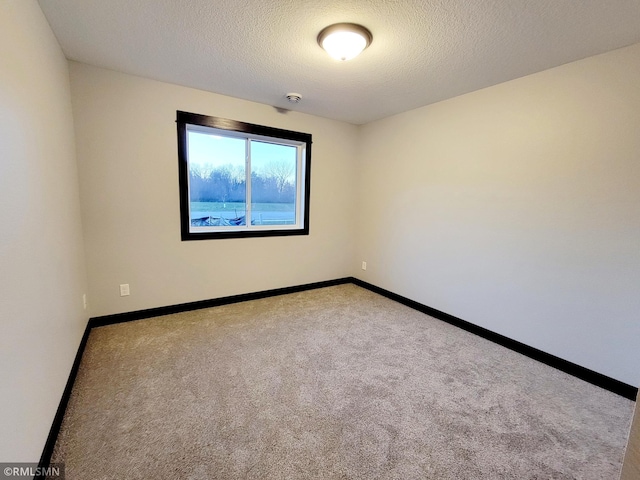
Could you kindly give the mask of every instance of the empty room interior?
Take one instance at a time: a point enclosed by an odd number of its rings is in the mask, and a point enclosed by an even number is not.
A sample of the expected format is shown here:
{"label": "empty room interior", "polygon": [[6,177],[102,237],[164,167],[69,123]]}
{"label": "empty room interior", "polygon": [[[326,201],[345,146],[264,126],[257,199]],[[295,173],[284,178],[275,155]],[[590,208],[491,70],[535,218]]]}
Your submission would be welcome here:
{"label": "empty room interior", "polygon": [[[0,230],[1,404],[0,462],[48,467],[62,464],[67,479],[104,478],[521,478],[640,479],[640,416],[635,402],[640,379],[640,8],[639,0],[587,1],[342,1],[0,0]],[[340,29],[358,38],[360,54],[329,52]]]}

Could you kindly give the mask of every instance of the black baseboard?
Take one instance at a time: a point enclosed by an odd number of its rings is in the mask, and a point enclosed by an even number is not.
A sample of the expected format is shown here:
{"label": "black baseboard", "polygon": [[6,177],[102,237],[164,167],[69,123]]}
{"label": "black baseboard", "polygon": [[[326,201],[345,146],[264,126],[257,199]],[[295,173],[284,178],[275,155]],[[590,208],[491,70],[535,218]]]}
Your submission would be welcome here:
{"label": "black baseboard", "polygon": [[125,322],[166,315],[236,303],[292,293],[349,283],[354,280],[350,277],[346,277],[339,279],[331,280],[275,289],[236,295],[167,306],[91,318],[89,321],[91,328]]}
{"label": "black baseboard", "polygon": [[[57,410],[38,465],[43,471],[50,465],[53,452],[75,381],[91,329],[96,327],[165,315],[230,304],[259,299],[337,285],[351,283],[353,279],[349,276],[345,278],[330,280],[295,286],[237,295],[162,307],[111,315],[90,318],[83,334],[73,365]],[[45,480],[45,476],[36,476],[33,480]]]}
{"label": "black baseboard", "polygon": [[[426,314],[475,334],[498,344],[624,397],[635,401],[638,393],[638,388],[573,363],[443,312],[353,277],[347,277],[338,279],[244,294],[130,312],[90,318],[81,341],[67,382],[40,459],[39,467],[47,468],[50,464],[54,448],[69,400],[91,329],[96,327],[195,310],[242,302],[343,284],[352,283]],[[44,480],[44,477],[37,476],[34,480]]]}
{"label": "black baseboard", "polygon": [[638,388],[581,366],[497,333],[433,308],[353,277],[352,283],[426,314],[460,328],[550,366],[631,400],[635,401],[638,394]]}
{"label": "black baseboard", "polygon": [[[51,459],[55,445],[64,417],[76,379],[83,354],[87,343],[91,328],[88,322],[82,337],[67,381],[51,427],[39,462],[40,471],[46,471],[46,468],[50,465]],[[36,475],[33,480],[45,480],[45,475]]]}

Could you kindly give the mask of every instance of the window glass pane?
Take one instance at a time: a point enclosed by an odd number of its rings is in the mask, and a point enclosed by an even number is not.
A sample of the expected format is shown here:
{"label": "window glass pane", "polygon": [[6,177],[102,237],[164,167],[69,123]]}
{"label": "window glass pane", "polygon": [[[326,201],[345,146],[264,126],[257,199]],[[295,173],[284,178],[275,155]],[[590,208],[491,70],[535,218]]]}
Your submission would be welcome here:
{"label": "window glass pane", "polygon": [[246,190],[245,151],[246,143],[244,139],[225,137],[188,130],[189,186],[190,214],[191,227],[233,227],[246,225]]}
{"label": "window glass pane", "polygon": [[251,141],[251,220],[253,225],[292,225],[296,223],[297,166],[297,148],[293,146],[275,144],[257,141]]}
{"label": "window glass pane", "polygon": [[309,176],[305,174],[310,165],[311,135],[209,116],[177,111],[181,239],[186,240],[296,235],[309,235],[307,195]]}

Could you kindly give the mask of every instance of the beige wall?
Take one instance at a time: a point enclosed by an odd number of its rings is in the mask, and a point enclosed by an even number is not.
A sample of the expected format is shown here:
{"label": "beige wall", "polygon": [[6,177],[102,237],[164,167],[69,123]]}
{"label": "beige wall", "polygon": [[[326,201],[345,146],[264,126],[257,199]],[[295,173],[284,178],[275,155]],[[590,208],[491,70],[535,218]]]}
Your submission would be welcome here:
{"label": "beige wall", "polygon": [[[636,386],[640,383],[637,316],[640,263],[640,161],[640,44],[594,57],[360,127],[293,112],[284,114],[264,105],[67,62],[35,1],[10,0],[0,3],[0,139],[0,217],[5,227],[0,232],[1,412],[0,461],[35,461],[41,452],[89,313],[82,308],[82,294],[88,290],[93,315],[102,315],[337,278],[350,274]],[[175,114],[178,109],[312,133],[311,236],[180,242]],[[118,297],[119,283],[131,284],[131,297]],[[84,250],[91,284],[85,281]],[[361,259],[369,262],[366,273],[359,269]],[[631,446],[638,439],[637,419]]]}
{"label": "beige wall", "polygon": [[[637,316],[640,309],[640,102],[640,48],[637,44],[368,124],[360,131],[357,247],[352,271],[364,280],[568,360],[636,386],[640,384],[640,323]],[[360,271],[360,260],[368,261],[368,271]]]}
{"label": "beige wall", "polygon": [[635,412],[628,445],[627,446],[622,471],[621,480],[638,480],[640,477],[640,404],[636,402]]}
{"label": "beige wall", "polygon": [[[71,62],[70,67],[80,181],[82,210],[93,315],[104,315],[339,278],[350,274],[350,264],[353,257],[354,221],[353,190],[357,126],[292,112],[279,114],[273,107],[206,92],[122,74]],[[180,240],[176,124],[176,109],[309,133],[313,134],[310,227],[310,236],[211,240],[184,242]],[[130,283],[131,297],[120,297],[118,284]]]}
{"label": "beige wall", "polygon": [[82,296],[86,289],[85,272],[67,61],[36,2],[24,0],[10,0],[0,2],[0,164],[0,323],[2,331],[0,341],[0,461],[38,461],[74,359],[89,313],[83,310]]}

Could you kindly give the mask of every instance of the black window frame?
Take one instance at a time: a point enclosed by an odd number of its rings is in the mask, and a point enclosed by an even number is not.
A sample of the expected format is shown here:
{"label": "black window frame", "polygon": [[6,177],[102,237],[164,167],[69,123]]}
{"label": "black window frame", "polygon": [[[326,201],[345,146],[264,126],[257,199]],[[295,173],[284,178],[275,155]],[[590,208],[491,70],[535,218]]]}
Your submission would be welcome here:
{"label": "black window frame", "polygon": [[[178,110],[176,114],[178,146],[181,240],[183,241],[232,238],[266,237],[304,235],[309,235],[310,190],[311,178],[311,156],[312,134],[305,133],[254,124],[218,117],[192,113]],[[305,156],[302,160],[304,165],[303,186],[303,223],[302,228],[283,229],[282,228],[270,230],[265,229],[257,230],[244,229],[236,231],[202,232],[192,232],[190,228],[191,224],[190,216],[188,146],[187,133],[187,125],[201,126],[241,133],[299,142],[305,143]],[[296,203],[302,200],[296,197]]]}

